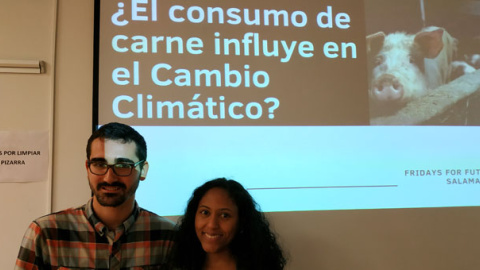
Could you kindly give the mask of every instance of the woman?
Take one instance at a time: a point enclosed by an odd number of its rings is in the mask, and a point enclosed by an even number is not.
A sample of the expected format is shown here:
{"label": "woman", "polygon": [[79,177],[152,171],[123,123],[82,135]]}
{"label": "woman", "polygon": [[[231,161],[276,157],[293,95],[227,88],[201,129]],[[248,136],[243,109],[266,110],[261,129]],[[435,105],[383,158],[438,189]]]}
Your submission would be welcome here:
{"label": "woman", "polygon": [[255,202],[248,192],[237,181],[218,178],[207,182],[195,190],[188,203],[185,215],[181,218],[175,243],[172,253],[171,265],[173,269],[187,270],[213,269],[232,270],[282,270],[286,263],[283,253],[276,241],[275,235],[270,231],[268,222],[262,212],[258,211]]}

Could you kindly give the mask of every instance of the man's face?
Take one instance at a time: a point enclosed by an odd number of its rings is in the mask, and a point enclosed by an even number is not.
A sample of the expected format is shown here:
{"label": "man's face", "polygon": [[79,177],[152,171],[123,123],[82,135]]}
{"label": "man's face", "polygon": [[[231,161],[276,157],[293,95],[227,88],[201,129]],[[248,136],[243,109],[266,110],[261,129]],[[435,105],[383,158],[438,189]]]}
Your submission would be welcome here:
{"label": "man's face", "polygon": [[[120,206],[126,202],[134,204],[135,196],[134,196],[140,180],[144,180],[147,172],[148,164],[145,163],[143,170],[140,172],[140,164],[134,168],[129,176],[117,176],[110,167],[105,175],[96,175],[91,172],[88,167],[88,159],[86,165],[89,183],[91,189],[94,194],[94,200],[102,206],[113,207]],[[107,162],[109,165],[117,163],[137,163],[139,159],[136,154],[136,145],[134,142],[126,143],[119,141],[97,138],[91,143],[91,152],[90,161]]]}

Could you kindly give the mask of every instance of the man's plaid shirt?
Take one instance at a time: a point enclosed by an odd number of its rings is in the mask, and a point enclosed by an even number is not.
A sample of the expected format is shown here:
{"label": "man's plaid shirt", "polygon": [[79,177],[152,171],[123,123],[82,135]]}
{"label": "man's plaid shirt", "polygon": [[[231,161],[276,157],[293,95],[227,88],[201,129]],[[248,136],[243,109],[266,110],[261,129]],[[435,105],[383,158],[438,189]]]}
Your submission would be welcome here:
{"label": "man's plaid shirt", "polygon": [[90,269],[160,269],[166,262],[166,258],[172,246],[175,232],[173,222],[141,208],[136,204],[132,215],[114,232],[109,230],[96,216],[93,211],[90,200],[85,206],[73,208],[47,215],[36,220],[31,223],[24,236],[16,263],[15,269],[69,269],[73,268]]}

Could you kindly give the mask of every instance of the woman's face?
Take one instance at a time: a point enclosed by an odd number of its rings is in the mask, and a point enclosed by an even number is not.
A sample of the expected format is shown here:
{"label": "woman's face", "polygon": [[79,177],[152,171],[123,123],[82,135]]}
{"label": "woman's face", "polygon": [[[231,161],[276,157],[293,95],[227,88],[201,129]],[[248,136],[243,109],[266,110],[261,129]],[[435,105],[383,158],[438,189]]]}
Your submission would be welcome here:
{"label": "woman's face", "polygon": [[196,234],[202,246],[203,250],[207,253],[214,253],[229,252],[229,245],[237,232],[239,219],[237,206],[229,196],[226,190],[219,188],[213,188],[206,192],[200,201],[197,210],[195,220],[195,226]]}

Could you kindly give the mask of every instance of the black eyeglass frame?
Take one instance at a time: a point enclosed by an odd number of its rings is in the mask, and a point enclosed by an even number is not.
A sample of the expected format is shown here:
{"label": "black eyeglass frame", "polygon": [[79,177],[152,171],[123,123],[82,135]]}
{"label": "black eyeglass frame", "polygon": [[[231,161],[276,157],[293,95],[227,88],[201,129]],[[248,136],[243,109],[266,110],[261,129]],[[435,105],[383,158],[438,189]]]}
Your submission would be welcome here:
{"label": "black eyeglass frame", "polygon": [[[100,161],[89,161],[87,162],[89,170],[92,174],[101,176],[107,174],[108,170],[111,168],[115,175],[120,176],[130,176],[132,173],[134,168],[144,162],[146,161],[144,160],[142,160],[135,163],[127,163],[123,162],[119,163],[111,164],[104,163]],[[106,169],[104,173],[103,174],[95,173],[92,170],[90,165],[94,163],[102,163],[106,165]],[[127,165],[131,166],[130,168],[130,172],[127,174],[118,174],[116,170],[114,169],[119,165]]]}

